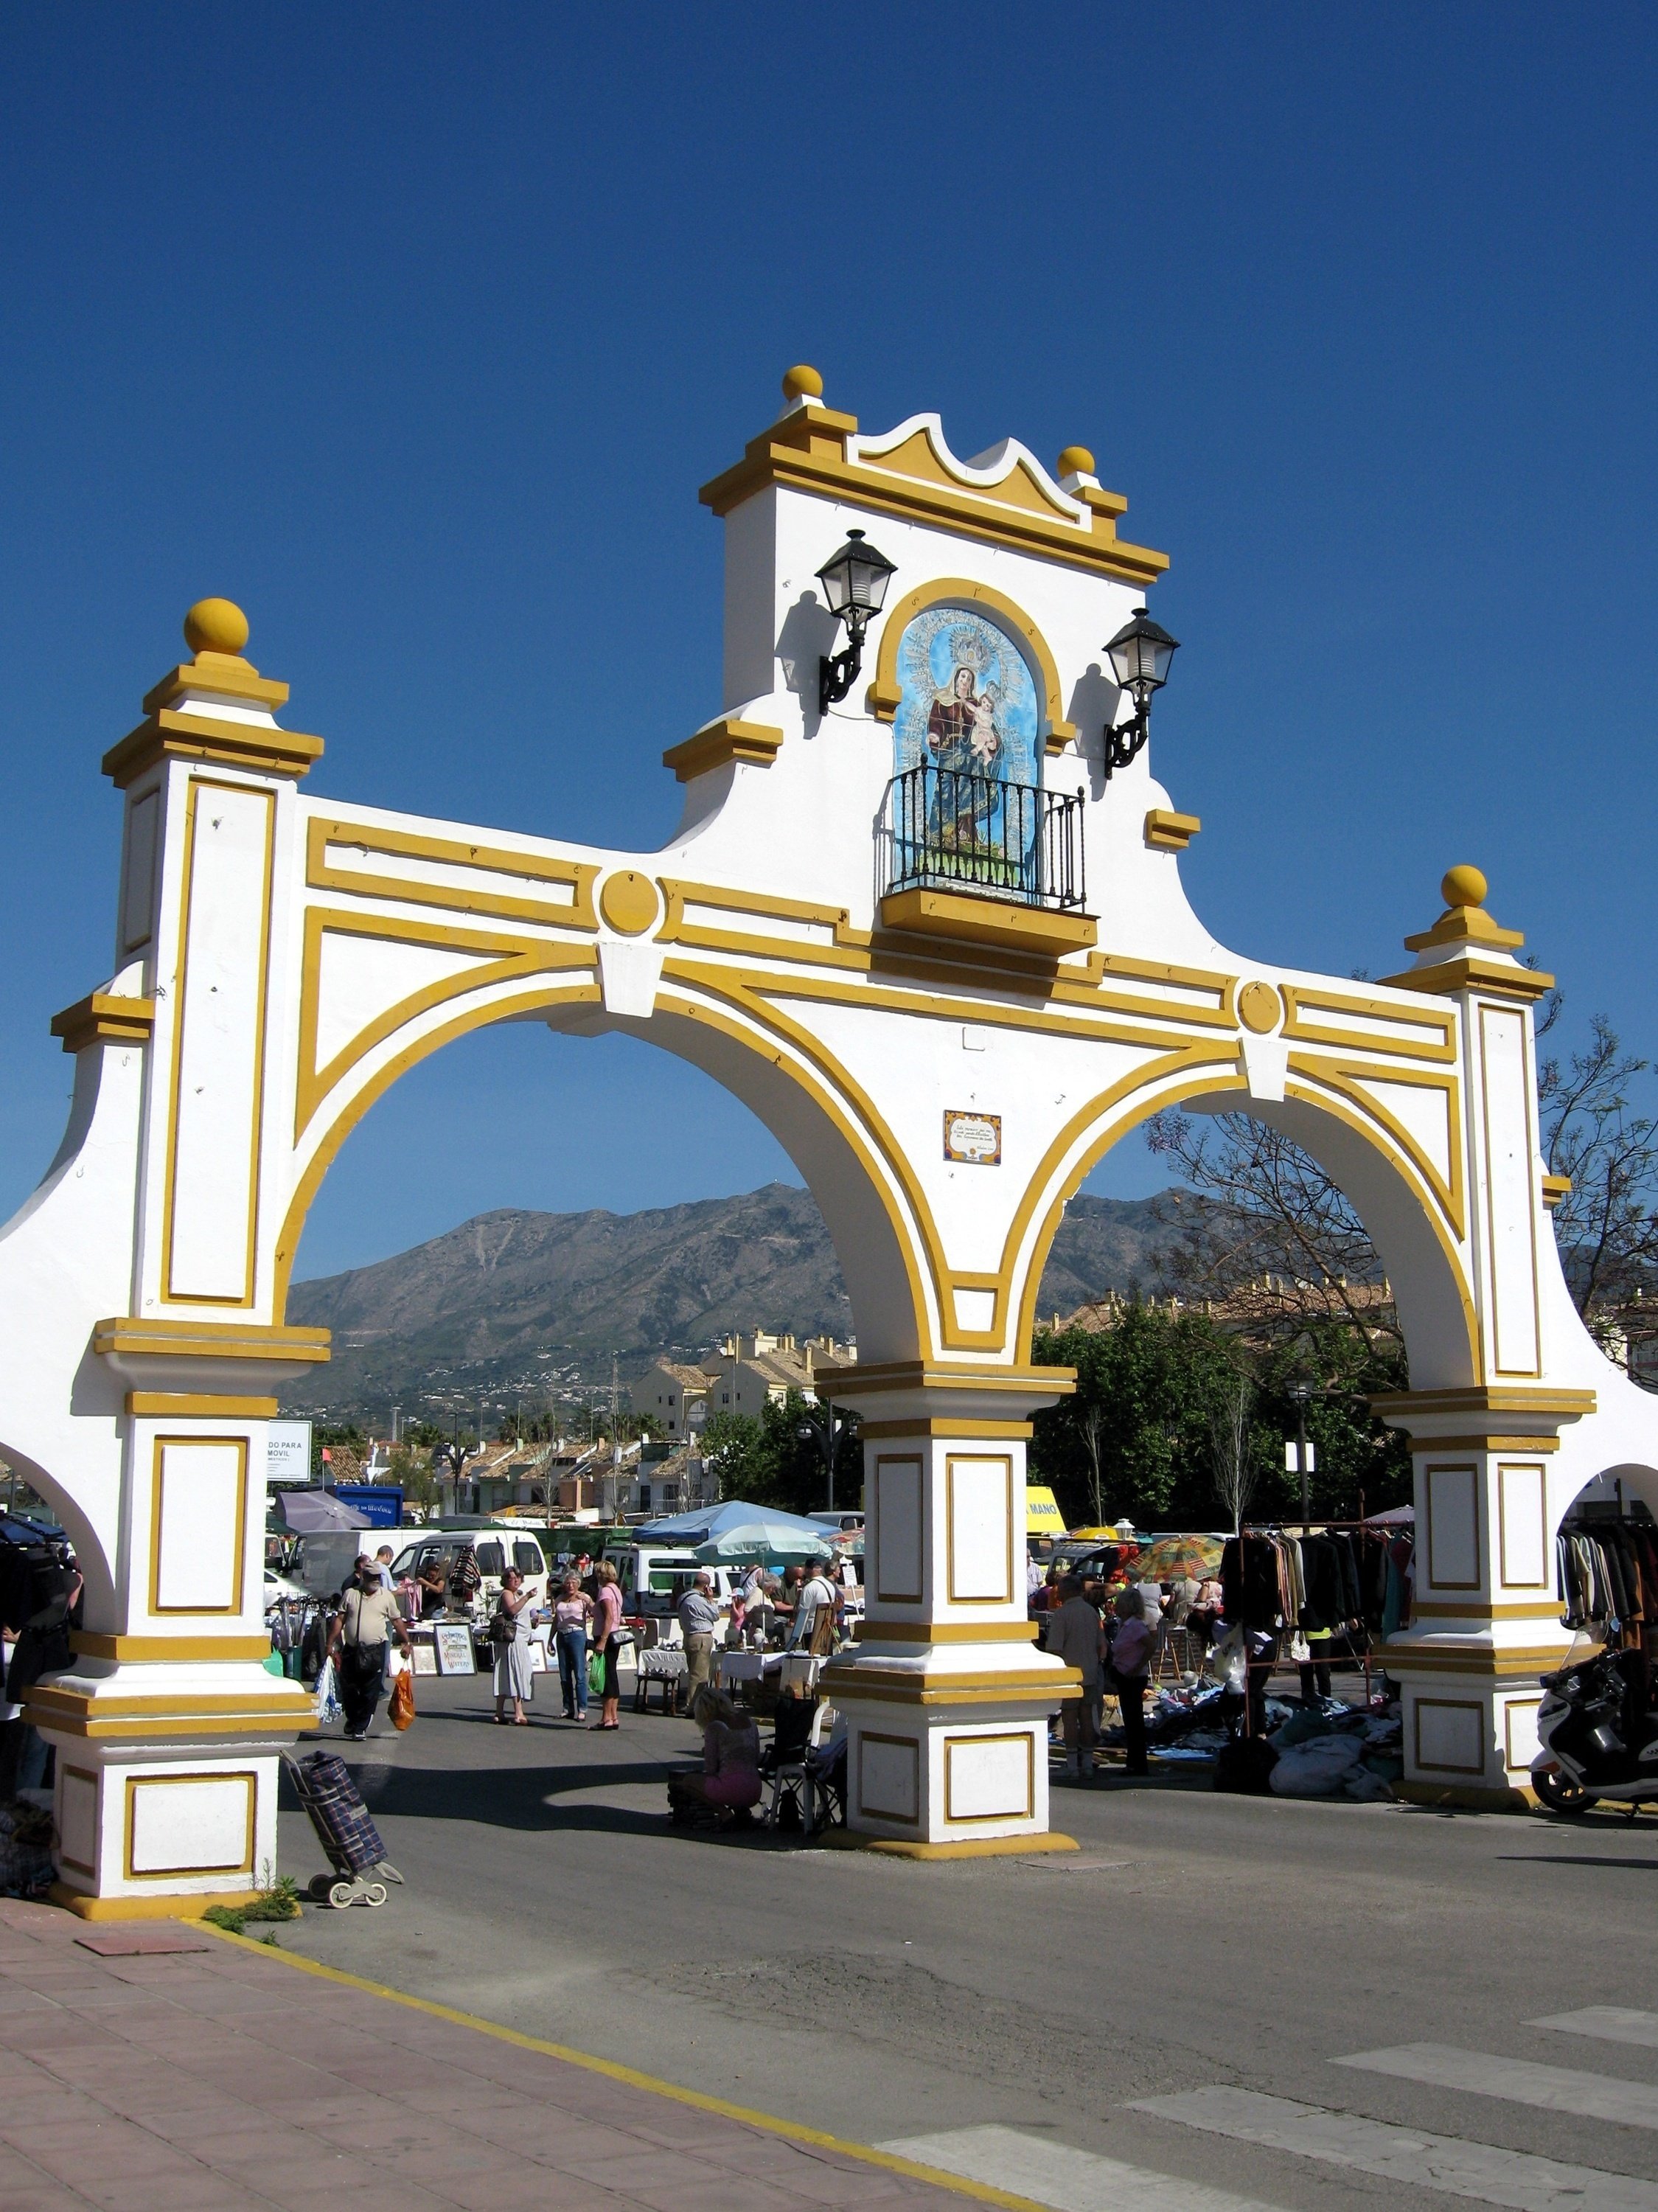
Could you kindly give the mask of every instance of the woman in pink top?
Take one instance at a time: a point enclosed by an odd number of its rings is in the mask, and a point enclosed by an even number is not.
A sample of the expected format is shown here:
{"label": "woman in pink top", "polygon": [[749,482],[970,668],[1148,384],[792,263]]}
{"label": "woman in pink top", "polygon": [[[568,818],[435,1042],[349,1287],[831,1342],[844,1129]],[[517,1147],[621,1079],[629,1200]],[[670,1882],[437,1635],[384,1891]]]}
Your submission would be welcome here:
{"label": "woman in pink top", "polygon": [[619,1692],[616,1638],[622,1622],[623,1600],[616,1569],[610,1560],[601,1560],[597,1571],[598,1584],[594,1618],[593,1650],[604,1657],[604,1672],[600,1719],[594,1726],[595,1730],[614,1730],[619,1727]]}

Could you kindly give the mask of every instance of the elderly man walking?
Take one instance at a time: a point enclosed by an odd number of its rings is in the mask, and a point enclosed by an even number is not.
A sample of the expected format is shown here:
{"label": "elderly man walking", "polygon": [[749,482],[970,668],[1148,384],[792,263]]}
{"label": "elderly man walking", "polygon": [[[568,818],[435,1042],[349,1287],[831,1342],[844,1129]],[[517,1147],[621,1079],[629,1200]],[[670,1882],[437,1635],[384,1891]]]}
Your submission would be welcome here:
{"label": "elderly man walking", "polygon": [[687,1662],[685,1687],[688,1706],[693,1704],[699,1690],[709,1685],[714,1648],[721,1615],[713,1596],[714,1579],[707,1571],[699,1572],[680,1598],[677,1609]]}
{"label": "elderly man walking", "polygon": [[1045,1651],[1082,1673],[1081,1695],[1068,1699],[1062,1706],[1062,1723],[1066,1755],[1066,1779],[1081,1780],[1084,1769],[1091,1774],[1097,1737],[1096,1717],[1102,1692],[1102,1667],[1104,1637],[1102,1620],[1097,1607],[1084,1595],[1081,1580],[1069,1576],[1060,1585],[1061,1603],[1046,1617]]}

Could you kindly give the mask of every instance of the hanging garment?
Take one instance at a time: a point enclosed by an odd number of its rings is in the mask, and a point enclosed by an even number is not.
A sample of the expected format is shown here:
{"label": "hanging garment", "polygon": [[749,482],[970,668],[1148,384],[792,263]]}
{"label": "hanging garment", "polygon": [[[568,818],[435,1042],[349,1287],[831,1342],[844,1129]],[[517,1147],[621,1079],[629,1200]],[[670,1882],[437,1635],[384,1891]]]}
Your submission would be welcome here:
{"label": "hanging garment", "polygon": [[1221,1570],[1225,1618],[1229,1625],[1266,1630],[1275,1629],[1280,1623],[1278,1557],[1275,1547],[1264,1536],[1252,1534],[1228,1539],[1224,1547]]}

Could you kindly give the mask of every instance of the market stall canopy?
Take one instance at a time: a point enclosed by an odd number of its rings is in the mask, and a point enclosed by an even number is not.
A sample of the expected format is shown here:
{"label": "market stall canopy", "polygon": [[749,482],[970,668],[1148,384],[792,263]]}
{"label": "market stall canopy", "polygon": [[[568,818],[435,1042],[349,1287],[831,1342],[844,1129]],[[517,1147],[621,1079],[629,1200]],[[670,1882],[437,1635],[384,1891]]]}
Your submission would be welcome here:
{"label": "market stall canopy", "polygon": [[729,1526],[695,1548],[697,1560],[708,1565],[740,1559],[763,1560],[828,1560],[837,1557],[837,1547],[819,1530],[814,1530],[792,1516],[764,1514],[754,1520]]}
{"label": "market stall canopy", "polygon": [[1027,1483],[1025,1492],[1025,1533],[1029,1535],[1062,1537],[1066,1532],[1063,1516],[1051,1488]]}
{"label": "market stall canopy", "polygon": [[370,1528],[371,1523],[366,1516],[325,1491],[295,1490],[278,1492],[278,1505],[287,1529],[294,1534],[313,1534]]}
{"label": "market stall canopy", "polygon": [[1218,1573],[1223,1554],[1223,1542],[1206,1536],[1184,1534],[1163,1538],[1148,1546],[1135,1561],[1136,1575],[1145,1581],[1202,1580]]}
{"label": "market stall canopy", "polygon": [[763,1522],[787,1530],[793,1535],[820,1540],[828,1534],[823,1526],[809,1519],[750,1502],[736,1500],[645,1522],[629,1531],[633,1540],[650,1544],[667,1544],[693,1547],[712,1540],[732,1528]]}

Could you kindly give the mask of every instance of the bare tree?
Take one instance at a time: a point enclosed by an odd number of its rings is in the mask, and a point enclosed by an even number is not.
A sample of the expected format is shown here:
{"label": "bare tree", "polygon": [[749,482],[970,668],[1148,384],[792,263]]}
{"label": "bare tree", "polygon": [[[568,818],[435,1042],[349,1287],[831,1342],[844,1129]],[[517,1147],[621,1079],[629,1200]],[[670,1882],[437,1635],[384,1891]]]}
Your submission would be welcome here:
{"label": "bare tree", "polygon": [[1250,1449],[1253,1389],[1246,1377],[1240,1374],[1226,1388],[1212,1411],[1210,1421],[1211,1457],[1217,1495],[1233,1519],[1234,1534],[1239,1532],[1257,1480],[1258,1470]]}
{"label": "bare tree", "polygon": [[1107,1427],[1105,1407],[1096,1400],[1089,1403],[1078,1418],[1076,1428],[1089,1464],[1090,1492],[1093,1507],[1093,1525],[1098,1527],[1103,1524],[1102,1464]]}
{"label": "bare tree", "polygon": [[[1347,1322],[1374,1344],[1403,1344],[1377,1253],[1357,1214],[1329,1176],[1292,1140],[1241,1112],[1216,1115],[1204,1127],[1171,1110],[1147,1124],[1147,1145],[1177,1170],[1200,1202],[1172,1194],[1163,1215],[1181,1231],[1165,1273],[1185,1295],[1226,1300],[1231,1316],[1255,1339],[1291,1336],[1314,1318]],[[1571,1188],[1555,1210],[1553,1228],[1577,1310],[1614,1357],[1626,1357],[1629,1344],[1657,1336],[1658,1285],[1658,1117],[1637,1110],[1631,1086],[1652,1073],[1649,1061],[1625,1051],[1607,1018],[1595,1015],[1584,1049],[1539,1061],[1540,1138],[1549,1174],[1570,1179]],[[1540,1036],[1552,1030],[1562,1009],[1559,994],[1552,994],[1539,1023]]]}
{"label": "bare tree", "polygon": [[1658,1331],[1658,1312],[1646,1315],[1644,1293],[1658,1277],[1658,1121],[1634,1110],[1629,1093],[1634,1079],[1650,1072],[1649,1061],[1625,1052],[1605,1016],[1596,1016],[1588,1045],[1564,1062],[1552,1057],[1540,1063],[1539,1088],[1545,1158],[1549,1173],[1570,1179],[1571,1188],[1554,1210],[1555,1231],[1569,1284],[1580,1312],[1605,1342],[1614,1334],[1647,1335]]}
{"label": "bare tree", "polygon": [[1402,1341],[1392,1298],[1385,1294],[1382,1267],[1368,1232],[1341,1191],[1315,1160],[1280,1132],[1242,1113],[1220,1114],[1201,1128],[1190,1118],[1170,1110],[1153,1117],[1145,1132],[1150,1150],[1167,1158],[1205,1202],[1167,1204],[1163,1216],[1181,1231],[1165,1268],[1174,1285],[1189,1297],[1223,1299],[1253,1335],[1295,1336],[1312,1320],[1344,1320],[1371,1339]]}

